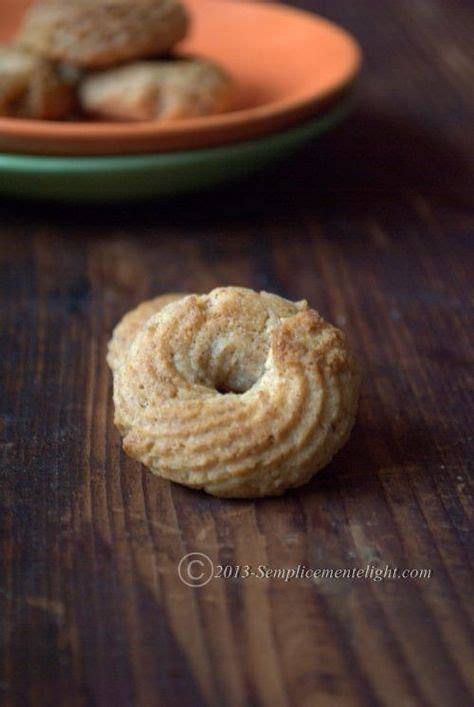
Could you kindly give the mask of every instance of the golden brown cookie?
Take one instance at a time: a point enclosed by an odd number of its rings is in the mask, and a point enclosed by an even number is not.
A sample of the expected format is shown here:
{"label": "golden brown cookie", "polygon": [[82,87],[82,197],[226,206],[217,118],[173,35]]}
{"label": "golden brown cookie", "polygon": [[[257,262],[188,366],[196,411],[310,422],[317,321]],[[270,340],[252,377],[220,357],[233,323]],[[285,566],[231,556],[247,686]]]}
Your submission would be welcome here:
{"label": "golden brown cookie", "polygon": [[174,60],[138,62],[113,69],[94,73],[86,77],[81,86],[80,99],[83,111],[93,116],[114,120],[142,121],[147,120],[171,120],[219,113],[224,111],[230,106],[232,95],[232,82],[225,72],[210,61],[191,59],[172,59]]}
{"label": "golden brown cookie", "polygon": [[65,117],[73,109],[75,102],[75,90],[73,77],[66,69],[55,65],[16,46],[0,45],[0,115],[5,116],[36,119],[59,119]]}
{"label": "golden brown cookie", "polygon": [[83,67],[105,67],[140,58],[165,54],[185,35],[188,27],[187,15],[179,0],[39,0],[26,14],[17,38],[19,42],[45,57]]}
{"label": "golden brown cookie", "polygon": [[112,338],[109,343],[108,349],[107,362],[112,370],[118,367],[124,359],[129,347],[139,330],[150,317],[158,312],[168,304],[186,296],[184,293],[168,293],[143,302],[124,316],[114,330]]}
{"label": "golden brown cookie", "polygon": [[307,482],[315,472],[327,464],[347,439],[355,419],[359,387],[358,367],[341,331],[326,322],[304,302],[293,303],[271,294],[233,287],[215,289],[208,295],[190,295],[170,303],[144,322],[129,345],[127,338],[120,364],[114,368],[115,421],[124,439],[124,449],[129,455],[145,464],[154,473],[182,484],[224,497],[253,497],[277,495]]}

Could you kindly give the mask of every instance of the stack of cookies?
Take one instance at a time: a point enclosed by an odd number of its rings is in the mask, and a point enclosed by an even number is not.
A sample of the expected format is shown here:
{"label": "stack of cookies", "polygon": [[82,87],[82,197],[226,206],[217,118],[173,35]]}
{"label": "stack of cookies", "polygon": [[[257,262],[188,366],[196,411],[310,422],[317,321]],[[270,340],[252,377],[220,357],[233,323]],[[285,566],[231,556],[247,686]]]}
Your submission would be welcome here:
{"label": "stack of cookies", "polygon": [[123,121],[172,120],[223,112],[231,105],[232,83],[226,72],[209,60],[173,57],[176,44],[186,36],[189,26],[189,17],[179,0],[63,0],[39,0],[27,12],[12,45],[0,47],[0,115],[36,119],[67,119],[75,114],[99,119]]}

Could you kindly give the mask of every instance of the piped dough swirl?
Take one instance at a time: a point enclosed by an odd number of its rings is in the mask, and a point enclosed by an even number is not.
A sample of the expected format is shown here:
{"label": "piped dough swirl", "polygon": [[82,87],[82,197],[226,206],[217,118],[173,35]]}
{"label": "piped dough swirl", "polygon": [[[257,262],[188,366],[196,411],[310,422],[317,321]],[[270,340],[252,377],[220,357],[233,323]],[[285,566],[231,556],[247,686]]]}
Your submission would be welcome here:
{"label": "piped dough swirl", "polygon": [[345,442],[353,425],[358,401],[359,379],[358,367],[341,331],[326,322],[304,302],[294,303],[264,292],[259,293],[243,288],[217,288],[208,295],[171,295],[145,303],[124,318],[116,329],[109,348],[109,363],[114,373],[115,422],[124,438],[124,448],[127,454],[145,464],[154,473],[182,484],[222,497],[255,497],[277,495],[307,482],[315,472],[327,464]]}

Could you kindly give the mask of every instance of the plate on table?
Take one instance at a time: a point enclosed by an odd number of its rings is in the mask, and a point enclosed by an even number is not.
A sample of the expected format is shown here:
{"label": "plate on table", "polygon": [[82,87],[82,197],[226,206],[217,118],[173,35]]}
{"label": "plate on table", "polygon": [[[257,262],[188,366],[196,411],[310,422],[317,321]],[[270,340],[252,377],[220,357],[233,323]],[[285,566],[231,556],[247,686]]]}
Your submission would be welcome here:
{"label": "plate on table", "polygon": [[202,190],[254,172],[286,156],[299,147],[335,126],[349,111],[352,104],[352,97],[347,97],[325,114],[284,131],[241,143],[197,150],[137,156],[49,157],[0,154],[0,192],[12,195],[65,200],[119,200],[175,195]]}
{"label": "plate on table", "polygon": [[[214,0],[185,0],[191,19],[190,35],[178,45],[177,53],[199,55],[214,60],[226,68],[235,80],[236,90],[233,110],[219,115],[164,122],[118,123],[91,121],[46,121],[0,118],[0,153],[73,156],[153,154],[174,151],[180,152],[225,145],[283,132],[328,110],[351,86],[360,68],[361,54],[357,42],[343,29],[319,16],[283,5],[267,3]],[[30,0],[2,0],[0,42],[11,39]],[[200,157],[194,156],[191,161],[197,165]]]}

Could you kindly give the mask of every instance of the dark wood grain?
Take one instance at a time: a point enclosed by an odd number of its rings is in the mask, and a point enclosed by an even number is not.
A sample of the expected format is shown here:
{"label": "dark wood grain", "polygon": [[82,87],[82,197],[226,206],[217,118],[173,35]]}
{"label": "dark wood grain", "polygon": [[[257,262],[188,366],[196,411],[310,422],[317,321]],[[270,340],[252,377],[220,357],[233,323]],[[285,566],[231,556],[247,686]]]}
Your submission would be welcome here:
{"label": "dark wood grain", "polygon": [[[472,563],[472,499],[468,465],[472,457],[472,339],[474,104],[474,11],[470,0],[317,0],[303,3],[352,29],[364,46],[366,63],[357,111],[340,129],[272,172],[205,196],[133,206],[74,207],[4,202],[0,204],[1,302],[1,366],[0,629],[0,702],[6,705],[144,705],[283,705],[345,707],[372,705],[471,705],[473,700]],[[112,422],[111,381],[103,355],[113,326],[124,312],[146,297],[171,290],[206,291],[219,284],[242,284],[308,300],[326,316],[344,327],[363,361],[364,381],[359,419],[349,444],[309,486],[280,499],[226,503],[161,481],[124,456]],[[203,551],[217,564],[325,568],[366,567],[431,568],[431,579],[282,581],[277,579],[213,580],[203,588],[189,588],[177,578],[178,559],[192,551]]]}

